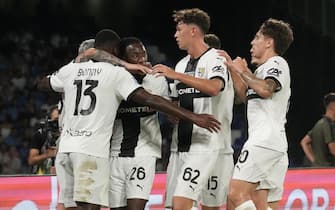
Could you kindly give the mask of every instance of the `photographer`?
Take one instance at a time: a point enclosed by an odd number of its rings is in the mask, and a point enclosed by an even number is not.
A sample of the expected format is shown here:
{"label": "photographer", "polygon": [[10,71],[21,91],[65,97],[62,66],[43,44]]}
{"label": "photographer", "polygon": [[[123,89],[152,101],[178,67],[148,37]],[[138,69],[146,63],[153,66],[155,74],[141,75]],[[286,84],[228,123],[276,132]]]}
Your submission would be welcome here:
{"label": "photographer", "polygon": [[57,106],[53,106],[50,110],[47,120],[41,122],[38,128],[34,134],[30,144],[30,147],[28,159],[28,164],[33,166],[33,174],[55,174],[54,162],[56,154],[56,141],[59,136],[58,119],[59,111]]}

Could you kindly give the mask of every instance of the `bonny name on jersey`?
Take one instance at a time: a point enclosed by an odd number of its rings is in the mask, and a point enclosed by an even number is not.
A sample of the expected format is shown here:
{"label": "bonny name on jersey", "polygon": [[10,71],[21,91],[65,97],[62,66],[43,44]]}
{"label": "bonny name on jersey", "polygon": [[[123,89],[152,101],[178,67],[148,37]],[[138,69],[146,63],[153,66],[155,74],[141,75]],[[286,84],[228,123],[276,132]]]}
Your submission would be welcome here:
{"label": "bonny name on jersey", "polygon": [[77,75],[78,77],[83,76],[95,76],[99,75],[102,71],[102,68],[87,68],[83,69],[81,67],[78,71]]}

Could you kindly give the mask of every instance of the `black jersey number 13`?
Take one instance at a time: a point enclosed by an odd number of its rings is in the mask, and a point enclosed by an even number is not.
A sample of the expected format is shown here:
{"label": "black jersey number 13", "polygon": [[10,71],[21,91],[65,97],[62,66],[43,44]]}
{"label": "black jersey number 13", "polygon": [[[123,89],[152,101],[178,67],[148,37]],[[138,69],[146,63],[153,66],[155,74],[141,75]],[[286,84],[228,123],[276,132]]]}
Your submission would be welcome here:
{"label": "black jersey number 13", "polygon": [[[82,115],[88,115],[94,111],[96,104],[96,95],[92,90],[96,87],[98,86],[98,80],[86,80],[85,85],[87,86],[84,90],[83,95],[85,96],[89,96],[91,100],[90,106],[86,109],[81,109],[79,112]],[[74,83],[72,84],[76,85],[77,89],[76,99],[75,106],[74,115],[78,115],[78,107],[79,104],[81,99],[83,86],[83,81],[81,80],[74,80]]]}

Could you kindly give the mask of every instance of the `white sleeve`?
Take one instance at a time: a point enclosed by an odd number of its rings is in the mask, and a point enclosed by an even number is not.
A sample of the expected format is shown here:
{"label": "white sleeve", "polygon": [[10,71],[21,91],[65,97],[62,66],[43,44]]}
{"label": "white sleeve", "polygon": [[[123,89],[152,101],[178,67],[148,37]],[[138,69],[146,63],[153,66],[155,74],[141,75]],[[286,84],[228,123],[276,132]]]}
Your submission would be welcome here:
{"label": "white sleeve", "polygon": [[151,93],[164,97],[166,99],[170,99],[169,94],[168,82],[167,81],[165,78],[166,77],[159,77],[157,78],[153,78],[153,81],[155,81],[155,88],[153,88],[153,92]]}
{"label": "white sleeve", "polygon": [[265,65],[264,70],[263,79],[271,78],[274,79],[277,84],[278,85],[277,90],[280,90],[283,86],[285,82],[286,78],[285,78],[289,72],[287,68],[285,66],[282,60],[276,60],[274,59],[267,63],[267,65]]}
{"label": "white sleeve", "polygon": [[136,80],[130,73],[123,69],[119,69],[118,71],[119,71],[117,75],[118,75],[118,77],[116,81],[117,83],[117,90],[121,97],[125,100],[127,100],[130,94],[134,92],[137,89],[141,87]]}
{"label": "white sleeve", "polygon": [[64,87],[65,81],[68,77],[68,74],[70,70],[68,70],[68,65],[66,65],[62,67],[62,68],[50,75],[49,76],[50,81],[50,85],[53,90],[57,92],[64,92]]}
{"label": "white sleeve", "polygon": [[[208,79],[219,78],[224,82],[225,86],[229,78],[226,65],[224,64],[225,58],[217,55],[216,56],[212,56],[209,62],[207,62],[208,68]],[[224,89],[223,87],[222,91]]]}

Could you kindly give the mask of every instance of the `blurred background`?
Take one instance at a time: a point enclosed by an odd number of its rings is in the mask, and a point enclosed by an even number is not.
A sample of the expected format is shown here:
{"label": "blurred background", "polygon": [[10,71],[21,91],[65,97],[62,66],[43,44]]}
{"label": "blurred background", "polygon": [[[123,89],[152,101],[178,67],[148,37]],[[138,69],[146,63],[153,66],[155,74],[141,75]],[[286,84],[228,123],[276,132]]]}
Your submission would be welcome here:
{"label": "blurred background", "polygon": [[[261,23],[269,17],[282,19],[289,22],[293,27],[295,39],[285,56],[291,68],[292,92],[287,127],[289,146],[290,167],[305,167],[304,155],[299,143],[301,139],[306,133],[323,114],[322,97],[328,92],[335,91],[335,0],[265,0],[243,1],[166,0],[157,1],[152,0],[17,0],[0,0],[0,93],[0,162],[1,174],[29,173],[30,169],[27,164],[27,157],[30,141],[36,125],[45,115],[47,108],[58,102],[58,96],[36,91],[34,86],[36,79],[57,70],[76,56],[79,45],[83,40],[93,38],[96,32],[104,28],[111,28],[122,36],[138,36],[147,47],[150,61],[154,64],[163,63],[173,67],[186,53],[179,50],[174,40],[175,24],[171,16],[174,10],[197,7],[207,12],[211,17],[211,31],[220,37],[223,47],[234,57],[238,55],[249,59],[250,42]],[[245,106],[235,105],[233,131],[235,143],[234,147],[239,148],[245,139]]]}

